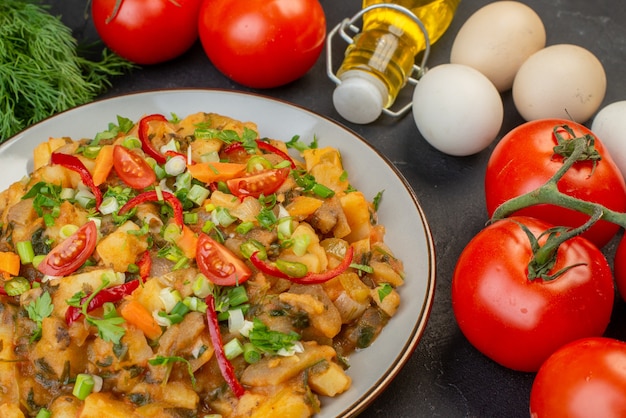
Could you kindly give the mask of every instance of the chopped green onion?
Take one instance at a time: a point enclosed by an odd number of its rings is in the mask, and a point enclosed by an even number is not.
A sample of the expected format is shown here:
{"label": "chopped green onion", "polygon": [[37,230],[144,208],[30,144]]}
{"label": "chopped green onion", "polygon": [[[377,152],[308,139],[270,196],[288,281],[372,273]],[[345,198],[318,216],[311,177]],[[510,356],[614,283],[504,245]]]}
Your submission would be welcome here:
{"label": "chopped green onion", "polygon": [[256,156],[252,156],[248,161],[246,167],[246,172],[251,173],[261,171],[272,168],[272,164],[264,157],[258,155]]}
{"label": "chopped green onion", "polygon": [[207,233],[207,234],[212,230],[215,228],[215,223],[210,220],[206,220],[202,228],[202,232]]}
{"label": "chopped green onion", "polygon": [[169,313],[172,311],[178,302],[182,301],[182,297],[179,291],[168,287],[166,287],[159,292],[159,297],[163,304],[166,312]]}
{"label": "chopped green onion", "polygon": [[329,198],[333,196],[334,196],[335,192],[333,190],[328,187],[324,185],[319,183],[316,183],[312,186],[311,191],[318,196],[324,198]]}
{"label": "chopped green onion", "polygon": [[291,237],[294,231],[293,223],[291,217],[287,216],[286,217],[282,217],[278,219],[277,228],[277,232],[280,239],[285,239]]}
{"label": "chopped green onion", "polygon": [[187,305],[182,302],[184,301],[178,301],[170,313],[175,315],[179,315],[183,316],[187,314],[190,310],[190,309]]}
{"label": "chopped green onion", "polygon": [[52,414],[49,410],[45,408],[40,408],[35,418],[49,418],[53,415]]}
{"label": "chopped green onion", "polygon": [[223,346],[225,355],[230,361],[243,353],[243,347],[237,338],[234,338]]}
{"label": "chopped green onion", "polygon": [[47,255],[37,255],[33,258],[32,263],[33,267],[37,268],[39,264],[43,261],[46,256]]}
{"label": "chopped green onion", "polygon": [[126,136],[121,144],[125,147],[129,149],[136,149],[141,148],[142,145],[140,139],[135,136],[130,135],[132,136]]}
{"label": "chopped green onion", "polygon": [[67,200],[74,199],[76,192],[76,190],[68,187],[69,188],[62,188],[59,197],[63,200]]}
{"label": "chopped green onion", "polygon": [[75,397],[81,400],[85,400],[88,395],[92,393],[95,385],[95,381],[92,375],[88,374],[81,373],[76,376],[76,381],[72,393]]}
{"label": "chopped green onion", "polygon": [[201,273],[197,275],[195,280],[192,285],[192,290],[195,296],[199,298],[205,298],[212,293],[213,289],[213,284]]}
{"label": "chopped green onion", "polygon": [[228,209],[220,206],[215,209],[212,213],[212,221],[216,224],[226,227],[233,223],[238,219],[231,215]]}
{"label": "chopped green onion", "polygon": [[163,231],[163,237],[167,242],[174,243],[181,237],[181,230],[179,226],[174,223],[171,223],[167,224]]}
{"label": "chopped green onion", "polygon": [[161,180],[165,178],[167,174],[164,168],[159,165],[155,163],[153,169],[157,177],[157,179]]}
{"label": "chopped green onion", "polygon": [[243,222],[236,227],[235,231],[239,234],[244,235],[246,234],[254,228],[254,223],[250,221],[246,221],[248,222]]}
{"label": "chopped green onion", "polygon": [[178,152],[178,145],[175,139],[171,139],[168,143],[162,146],[161,145],[160,152],[165,155],[168,151]]}
{"label": "chopped green onion", "polygon": [[27,264],[32,263],[33,259],[35,255],[31,241],[21,241],[16,244],[16,249],[19,256],[22,264]]}
{"label": "chopped green onion", "polygon": [[274,165],[274,168],[278,169],[282,168],[286,168],[291,167],[292,162],[288,160],[283,160],[277,164]]}
{"label": "chopped green onion", "polygon": [[228,328],[231,333],[239,331],[244,325],[245,320],[242,309],[238,308],[239,309],[232,309],[228,311]]}
{"label": "chopped green onion", "polygon": [[230,306],[235,307],[239,306],[249,301],[248,294],[247,296],[246,288],[242,286],[235,286],[229,290],[228,295],[229,302]]}
{"label": "chopped green onion", "polygon": [[300,257],[305,254],[311,241],[311,236],[307,234],[302,234],[294,238],[293,243],[292,250],[294,254]]}
{"label": "chopped green onion", "polygon": [[84,156],[91,159],[95,159],[97,156],[102,147],[100,146],[87,146],[83,148],[82,153]]}
{"label": "chopped green onion", "polygon": [[248,342],[243,345],[243,353],[245,361],[249,364],[253,364],[258,362],[261,358],[262,354],[252,343]]}
{"label": "chopped green onion", "polygon": [[275,263],[277,269],[291,277],[298,278],[304,277],[308,273],[308,269],[306,265],[302,263],[298,262],[286,261],[287,260],[278,259]]}
{"label": "chopped green onion", "polygon": [[187,195],[187,199],[190,200],[199,206],[208,198],[210,194],[210,190],[207,189],[199,185],[195,184],[191,186]]}
{"label": "chopped green onion", "polygon": [[184,213],[183,217],[183,221],[185,224],[192,225],[197,223],[199,219],[198,213]]}
{"label": "chopped green onion", "polygon": [[176,180],[174,186],[177,191],[185,190],[189,191],[192,185],[192,177],[190,172],[189,171],[185,171],[176,177]]}
{"label": "chopped green onion", "polygon": [[111,214],[115,212],[119,209],[119,204],[115,197],[111,196],[106,196],[103,200],[100,207],[100,212],[104,215]]}
{"label": "chopped green onion", "polygon": [[207,308],[206,302],[198,297],[192,296],[188,296],[183,299],[183,303],[189,308],[189,310],[197,312],[205,313]]}
{"label": "chopped green onion", "polygon": [[65,239],[73,235],[79,228],[77,225],[71,224],[67,224],[60,228],[59,232],[61,239]]}
{"label": "chopped green onion", "polygon": [[267,252],[263,244],[258,241],[253,239],[249,239],[240,245],[240,250],[243,256],[247,259],[251,257],[253,253],[258,252],[258,258],[262,260],[267,259]]}
{"label": "chopped green onion", "polygon": [[186,168],[186,161],[184,157],[176,155],[172,157],[167,160],[164,166],[165,171],[168,175],[173,176],[177,176],[185,172]]}
{"label": "chopped green onion", "polygon": [[8,296],[17,296],[22,294],[27,291],[31,289],[29,281],[26,278],[18,276],[11,279],[4,284],[4,289]]}
{"label": "chopped green onion", "polygon": [[95,197],[90,191],[86,190],[80,190],[75,194],[74,198],[79,205],[84,208],[86,208],[93,204],[95,201]]}

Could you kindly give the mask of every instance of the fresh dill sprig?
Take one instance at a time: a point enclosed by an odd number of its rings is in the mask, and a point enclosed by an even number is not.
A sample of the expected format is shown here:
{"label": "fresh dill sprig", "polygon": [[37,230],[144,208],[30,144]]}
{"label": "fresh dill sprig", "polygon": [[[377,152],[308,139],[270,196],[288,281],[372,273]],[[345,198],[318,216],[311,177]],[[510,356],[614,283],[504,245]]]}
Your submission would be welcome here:
{"label": "fresh dill sprig", "polygon": [[0,4],[0,143],[25,128],[58,112],[89,102],[110,87],[110,77],[120,75],[135,66],[131,63],[103,48],[100,62],[88,60],[77,53],[77,42],[70,30],[60,19],[47,12],[43,6],[30,3],[24,0],[3,0]]}

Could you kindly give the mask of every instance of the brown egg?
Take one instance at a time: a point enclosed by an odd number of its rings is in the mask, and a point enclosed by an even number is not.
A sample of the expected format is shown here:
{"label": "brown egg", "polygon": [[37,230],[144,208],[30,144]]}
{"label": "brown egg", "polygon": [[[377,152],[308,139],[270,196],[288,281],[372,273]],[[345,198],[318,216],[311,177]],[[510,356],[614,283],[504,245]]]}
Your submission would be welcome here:
{"label": "brown egg", "polygon": [[495,85],[500,93],[511,88],[516,74],[523,62],[531,55],[546,46],[546,34],[544,26],[540,18],[535,11],[526,5],[515,1],[498,1],[489,4],[476,11],[463,25],[457,34],[452,47],[450,59],[451,63],[463,64],[475,68],[486,76]]}

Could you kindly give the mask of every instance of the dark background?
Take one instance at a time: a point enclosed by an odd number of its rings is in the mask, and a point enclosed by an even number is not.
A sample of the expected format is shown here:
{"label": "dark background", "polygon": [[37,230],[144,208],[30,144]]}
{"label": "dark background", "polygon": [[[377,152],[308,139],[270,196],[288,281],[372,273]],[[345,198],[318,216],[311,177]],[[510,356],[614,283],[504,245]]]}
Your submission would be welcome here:
{"label": "dark background", "polygon": [[[437,256],[437,280],[435,301],[427,328],[414,354],[389,387],[362,413],[362,417],[527,417],[533,374],[515,372],[497,365],[476,351],[465,339],[457,327],[451,308],[450,285],[455,262],[465,245],[487,222],[483,191],[483,174],[492,147],[474,156],[460,158],[445,155],[432,148],[421,138],[411,115],[399,120],[384,116],[371,125],[363,126],[346,123],[335,111],[332,104],[333,83],[326,77],[325,51],[317,63],[305,77],[285,87],[255,92],[289,101],[336,120],[359,134],[389,158],[401,171],[411,184],[425,212],[433,233]],[[605,66],[608,80],[608,89],[603,105],[626,98],[626,2],[619,0],[524,0],[543,20],[547,33],[547,44],[569,43],[583,46],[595,54]],[[139,69],[113,80],[113,85],[103,98],[139,91],[170,88],[216,88],[251,91],[225,78],[211,65],[198,42],[188,53],[171,62]],[[75,36],[81,41],[93,41],[99,39],[90,20],[86,20],[85,0],[47,0],[55,14],[61,15],[64,22],[75,30]],[[480,7],[491,2],[484,0],[462,0],[450,29],[431,51],[429,67],[448,62],[453,39],[463,22]],[[360,0],[320,0],[327,15],[328,31],[345,18],[353,16],[360,8]],[[613,321],[606,335],[626,339],[625,303],[617,299]],[[523,121],[514,108],[511,97],[508,92],[503,94],[506,117],[499,137]],[[333,49],[334,63],[339,63],[345,44],[338,40]],[[604,249],[610,261],[617,242],[617,238]]]}

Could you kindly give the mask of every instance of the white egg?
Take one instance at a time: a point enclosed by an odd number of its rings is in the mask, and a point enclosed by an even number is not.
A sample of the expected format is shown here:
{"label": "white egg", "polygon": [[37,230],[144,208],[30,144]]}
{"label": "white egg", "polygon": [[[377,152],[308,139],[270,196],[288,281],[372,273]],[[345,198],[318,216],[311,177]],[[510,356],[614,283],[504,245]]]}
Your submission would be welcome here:
{"label": "white egg", "polygon": [[606,92],[606,75],[602,64],[590,51],[577,45],[565,44],[559,44],[546,47],[529,57],[522,65],[518,71],[514,81],[512,92],[515,107],[526,121],[548,118],[562,118],[584,123],[599,109]]}
{"label": "white egg", "polygon": [[622,175],[626,177],[626,101],[619,101],[610,104],[601,109],[595,117],[591,126],[591,130],[603,144],[620,170]]}
{"label": "white egg", "polygon": [[542,20],[534,10],[525,4],[515,1],[495,1],[479,9],[467,19],[455,37],[450,54],[450,62],[470,66],[478,70],[487,76],[501,93],[512,88],[514,78],[519,68],[527,58],[537,51],[545,47],[546,39],[546,32]]}
{"label": "white egg", "polygon": [[503,119],[503,104],[499,93],[489,79],[477,70],[468,66],[457,64],[443,64],[430,69],[417,83],[413,96],[413,114],[415,122],[422,136],[435,148],[447,154],[458,156],[465,156],[477,153],[489,146],[499,133]]}

